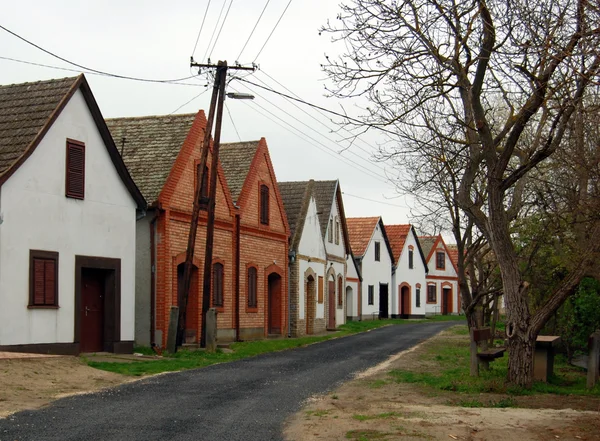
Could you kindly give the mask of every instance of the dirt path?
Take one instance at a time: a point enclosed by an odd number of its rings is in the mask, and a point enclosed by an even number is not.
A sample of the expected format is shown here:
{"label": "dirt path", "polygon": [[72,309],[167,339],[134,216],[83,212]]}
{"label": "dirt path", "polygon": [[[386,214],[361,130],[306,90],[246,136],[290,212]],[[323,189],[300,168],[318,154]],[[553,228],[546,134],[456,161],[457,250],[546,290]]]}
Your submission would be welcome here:
{"label": "dirt path", "polygon": [[132,381],[131,377],[94,369],[84,364],[79,358],[66,356],[54,357],[30,357],[23,358],[0,358],[0,419],[20,410],[39,408],[58,398],[69,395],[94,391],[126,382]]}
{"label": "dirt path", "polygon": [[[419,358],[421,346],[397,355],[385,362],[357,376],[356,380],[347,383],[326,396],[317,397],[309,401],[302,410],[287,422],[284,434],[287,441],[376,440],[410,440],[414,439],[523,441],[530,440],[600,440],[600,402],[597,398],[591,399],[544,395],[521,397],[514,399],[519,408],[469,408],[449,406],[449,402],[456,400],[456,393],[431,393],[411,384],[391,382],[387,372],[392,369],[401,367],[405,369],[417,366],[421,369],[430,369]],[[499,401],[508,397],[487,395],[478,397],[481,401]],[[445,332],[433,338],[453,338]],[[549,408],[520,408],[524,407],[553,407]]]}

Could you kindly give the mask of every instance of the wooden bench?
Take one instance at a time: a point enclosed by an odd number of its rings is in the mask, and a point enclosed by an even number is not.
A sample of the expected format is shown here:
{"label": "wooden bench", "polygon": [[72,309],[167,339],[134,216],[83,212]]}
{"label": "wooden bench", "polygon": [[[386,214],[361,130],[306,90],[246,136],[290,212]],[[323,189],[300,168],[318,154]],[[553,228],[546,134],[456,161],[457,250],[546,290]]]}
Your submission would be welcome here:
{"label": "wooden bench", "polygon": [[471,330],[472,336],[471,342],[472,348],[472,353],[476,353],[477,358],[484,369],[489,369],[489,362],[494,360],[503,356],[507,349],[503,347],[494,348],[478,351],[478,343],[482,341],[488,341],[492,336],[490,327],[484,328],[474,328]]}

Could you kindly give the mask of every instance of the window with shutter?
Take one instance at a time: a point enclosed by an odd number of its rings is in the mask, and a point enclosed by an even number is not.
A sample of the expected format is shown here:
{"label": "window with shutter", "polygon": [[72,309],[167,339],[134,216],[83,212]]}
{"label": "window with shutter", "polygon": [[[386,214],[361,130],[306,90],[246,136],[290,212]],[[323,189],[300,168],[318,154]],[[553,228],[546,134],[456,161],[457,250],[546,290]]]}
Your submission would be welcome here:
{"label": "window with shutter", "polygon": [[418,309],[421,305],[421,299],[420,288],[416,288],[416,306]]}
{"label": "window with shutter", "polygon": [[269,187],[264,184],[260,186],[260,223],[265,225],[269,225]]}
{"label": "window with shutter", "polygon": [[331,219],[329,220],[328,237],[328,242],[331,243],[333,242],[333,219]]}
{"label": "window with shutter", "polygon": [[375,242],[375,250],[374,248],[375,254],[375,261],[380,261],[380,242]]}
{"label": "window with shutter", "polygon": [[30,273],[29,308],[44,307],[49,307],[53,308],[58,307],[58,253],[54,252],[34,250],[30,250]]}
{"label": "window with shutter", "polygon": [[343,279],[344,278],[340,277],[338,279],[338,307],[342,307],[343,305]]}
{"label": "window with shutter", "polygon": [[338,219],[336,217],[335,230],[335,244],[339,244],[340,242],[340,224]]}
{"label": "window with shutter", "polygon": [[445,253],[443,252],[437,252],[436,255],[436,269],[445,269]]}
{"label": "window with shutter", "polygon": [[224,268],[221,263],[215,263],[213,266],[213,306],[219,307],[223,307],[224,303],[223,292],[223,282]]}
{"label": "window with shutter", "polygon": [[368,304],[370,305],[374,305],[374,286],[372,285],[368,285]]}
{"label": "window with shutter", "polygon": [[247,288],[248,302],[248,308],[257,308],[257,269],[254,267],[248,267],[248,284]]}
{"label": "window with shutter", "polygon": [[413,269],[413,249],[409,250],[408,259],[408,263],[409,269]]}
{"label": "window with shutter", "polygon": [[432,284],[427,286],[428,291],[427,292],[427,302],[430,303],[435,303],[437,302],[437,298],[436,285]]}
{"label": "window with shutter", "polygon": [[66,165],[66,196],[71,198],[84,199],[85,191],[85,144],[77,141],[67,140]]}

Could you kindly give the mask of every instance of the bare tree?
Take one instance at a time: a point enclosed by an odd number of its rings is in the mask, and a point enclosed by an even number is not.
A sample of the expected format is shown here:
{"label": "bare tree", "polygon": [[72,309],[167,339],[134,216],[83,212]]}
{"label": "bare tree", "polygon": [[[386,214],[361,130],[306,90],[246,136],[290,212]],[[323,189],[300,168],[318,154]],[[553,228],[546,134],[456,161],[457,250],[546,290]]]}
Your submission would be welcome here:
{"label": "bare tree", "polygon": [[[511,223],[522,209],[527,175],[563,147],[562,142],[570,120],[587,89],[597,81],[600,64],[600,12],[596,1],[581,0],[355,0],[342,6],[336,21],[321,30],[332,34],[334,41],[344,41],[345,54],[323,65],[334,86],[329,90],[333,96],[363,98],[367,104],[364,120],[369,126],[380,126],[397,133],[397,150],[406,156],[438,149],[437,141],[444,138],[452,150],[438,158],[442,164],[460,156],[459,169],[454,170],[458,182],[454,196],[461,210],[485,237],[499,265],[507,313],[507,334],[509,338],[509,359],[508,382],[529,388],[533,377],[533,350],[536,337],[549,317],[564,301],[594,264],[600,243],[591,243],[544,305],[533,314],[528,304],[528,285],[523,279],[510,229]],[[507,118],[496,122],[492,110],[500,104]],[[600,223],[595,222],[588,234],[600,234]],[[522,142],[527,133],[533,134],[527,142]]]}

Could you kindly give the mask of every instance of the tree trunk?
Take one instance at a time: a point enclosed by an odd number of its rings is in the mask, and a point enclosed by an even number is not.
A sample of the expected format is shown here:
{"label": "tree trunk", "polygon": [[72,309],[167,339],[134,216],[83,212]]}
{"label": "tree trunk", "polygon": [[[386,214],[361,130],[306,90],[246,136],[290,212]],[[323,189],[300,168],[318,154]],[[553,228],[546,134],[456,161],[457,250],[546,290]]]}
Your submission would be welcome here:
{"label": "tree trunk", "polygon": [[531,338],[528,331],[527,333],[516,332],[514,336],[508,340],[508,346],[509,355],[508,362],[508,371],[507,380],[509,384],[517,385],[526,388],[531,388],[533,381],[533,359],[535,342],[535,338]]}

